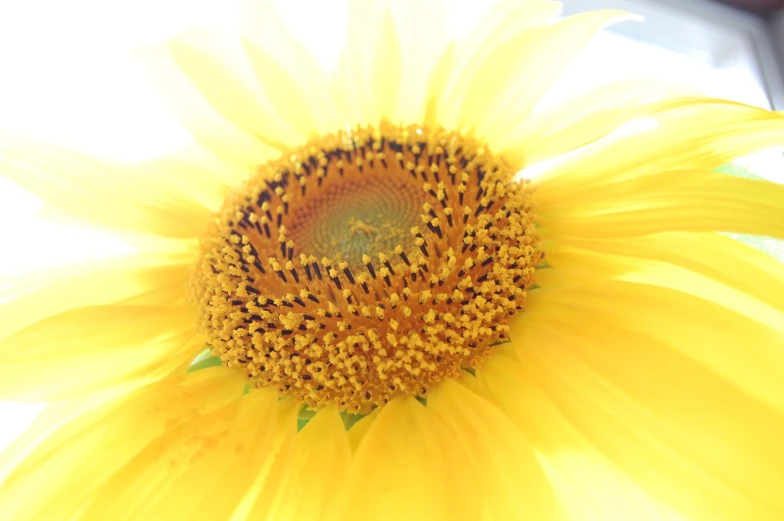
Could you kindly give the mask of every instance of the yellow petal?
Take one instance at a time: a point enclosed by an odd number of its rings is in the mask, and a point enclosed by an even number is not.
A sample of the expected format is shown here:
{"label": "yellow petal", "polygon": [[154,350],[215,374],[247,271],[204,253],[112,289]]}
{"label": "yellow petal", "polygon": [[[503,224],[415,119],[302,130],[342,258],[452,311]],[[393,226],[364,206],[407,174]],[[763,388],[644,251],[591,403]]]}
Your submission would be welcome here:
{"label": "yellow petal", "polygon": [[[184,304],[185,292],[192,262],[190,258],[176,261],[157,254],[134,254],[117,259],[86,265],[83,271],[78,274],[66,269],[63,278],[3,305],[3,314],[14,319],[0,322],[0,340],[29,326],[38,321],[68,310],[89,306],[98,306],[123,301],[127,304],[145,305]],[[20,280],[19,285],[27,285],[28,280]],[[34,274],[29,279],[37,279],[39,274]]]}
{"label": "yellow petal", "polygon": [[493,147],[515,168],[520,168],[572,152],[607,137],[623,125],[636,119],[649,117],[661,110],[661,99],[687,96],[686,88],[652,80],[631,80],[604,85],[592,91],[586,92],[575,98],[541,110],[538,106],[533,113],[517,122],[509,129],[493,139]]}
{"label": "yellow petal", "polygon": [[[281,114],[290,125],[294,120],[303,121],[310,119],[315,126],[305,130],[297,126],[298,131],[306,136],[313,132],[332,132],[341,127],[341,122],[331,98],[329,89],[312,87],[328,85],[328,74],[301,40],[290,30],[274,2],[269,0],[239,0],[240,20],[245,46],[252,46],[274,61],[274,68],[283,68],[284,78],[296,86],[297,94],[306,100],[302,107],[307,107],[310,111],[309,118],[305,114],[305,120],[296,118],[297,112],[291,101],[286,102],[287,111],[294,111],[294,118]],[[264,73],[260,78],[267,77],[270,73]],[[271,84],[268,88],[278,88]],[[280,108],[273,103],[275,109]]]}
{"label": "yellow petal", "polygon": [[184,369],[194,356],[203,349],[203,340],[193,335],[193,310],[186,306],[138,306],[111,304],[71,309],[41,320],[3,340],[0,349],[0,395],[3,399],[19,401],[56,401],[136,380],[143,382],[157,379],[177,369]]}
{"label": "yellow petal", "polygon": [[[258,113],[253,110],[261,106],[257,100],[247,106],[245,113],[229,110],[226,105],[221,106],[221,102],[231,105],[232,101],[246,99],[250,95],[245,92],[241,83],[231,81],[232,75],[219,61],[205,59],[204,64],[213,65],[230,76],[217,79],[204,88],[208,92],[200,92],[186,72],[179,69],[171,52],[166,46],[160,45],[139,50],[136,55],[138,61],[148,76],[157,93],[163,98],[167,108],[201,146],[234,168],[245,171],[280,154],[280,150],[260,139],[258,133],[268,128],[257,119]],[[229,92],[241,97],[230,99],[214,87],[218,84],[228,84]]]}
{"label": "yellow petal", "polygon": [[[542,25],[553,21],[553,16],[557,17],[561,13],[560,4],[548,0],[497,0],[484,9],[480,8],[481,14],[477,17],[470,18],[463,34],[458,35],[456,39],[460,47],[461,55],[468,56],[484,46],[486,51],[492,50],[497,45],[517,33],[537,25]],[[448,9],[458,11],[466,6],[461,4],[460,0],[449,0]],[[544,12],[554,13],[543,17]],[[556,7],[556,11],[551,10]]]}
{"label": "yellow petal", "polygon": [[528,374],[529,369],[518,361],[507,356],[493,356],[476,369],[476,378],[468,378],[471,388],[482,390],[480,394],[494,402],[518,427],[537,452],[538,457],[561,506],[570,514],[566,517],[575,521],[626,521],[630,519],[641,521],[676,521],[676,515],[666,506],[651,499],[644,490],[627,477],[610,461],[606,458],[572,425],[567,421],[550,400],[532,381]]}
{"label": "yellow petal", "polygon": [[[228,40],[207,31],[193,32],[167,42],[167,48],[176,66],[180,68],[204,97],[224,116],[246,132],[273,147],[282,149],[289,145],[298,145],[303,136],[295,131],[291,133],[289,121],[276,117],[274,107],[281,99],[268,96],[270,91],[265,91],[267,99],[260,97],[251,88],[241,73],[243,50],[258,76],[259,59],[256,53],[250,55],[249,50],[257,51],[254,46]],[[272,72],[286,74],[278,68]],[[262,66],[270,66],[270,63],[263,62]]]}
{"label": "yellow petal", "polygon": [[[107,488],[105,482],[146,450],[154,440],[165,433],[193,426],[193,419],[220,408],[242,396],[244,380],[238,373],[219,367],[171,378],[103,402],[82,407],[75,405],[86,401],[81,400],[54,407],[54,411],[45,410],[19,442],[10,447],[4,456],[25,451],[25,443],[34,445],[0,488],[0,511],[16,521],[48,521],[54,519],[69,519],[84,506],[93,493],[101,490],[109,494],[121,494],[131,481],[125,481],[124,486]],[[252,414],[264,417],[257,409]]]}
{"label": "yellow petal", "polygon": [[[531,446],[510,420],[495,406],[454,381],[448,380],[439,385],[428,398],[428,407],[448,426],[452,433],[447,450],[451,450],[453,446],[462,444],[468,456],[463,471],[474,478],[475,500],[482,512],[479,518],[494,519],[537,519],[556,520],[563,518],[552,490],[536,458]],[[466,515],[465,519],[477,519]]]}
{"label": "yellow petal", "polygon": [[378,39],[373,50],[370,73],[372,77],[372,85],[374,101],[378,112],[378,119],[389,119],[395,121],[400,119],[397,112],[403,77],[402,78],[401,52],[396,28],[390,12],[386,11],[381,20],[378,35]]}
{"label": "yellow petal", "polygon": [[272,389],[255,391],[224,407],[195,417],[177,427],[169,429],[140,452],[107,482],[84,514],[84,518],[90,520],[114,519],[119,520],[154,519],[226,519],[233,513],[250,486],[257,473],[267,459],[273,436],[276,417],[277,395]]}
{"label": "yellow petal", "polygon": [[252,512],[255,507],[263,511],[259,515],[263,514],[264,506],[275,499],[280,491],[282,483],[280,477],[286,470],[287,457],[297,437],[297,419],[301,406],[289,398],[280,399],[277,405],[277,420],[274,425],[271,444],[267,451],[267,457],[257,474],[246,495],[236,509],[231,517],[231,521],[244,521],[254,519]]}
{"label": "yellow petal", "polygon": [[[534,383],[541,388],[571,424],[616,465],[656,498],[695,519],[776,519],[784,515],[784,502],[780,494],[780,470],[784,464],[784,449],[779,442],[784,434],[784,413],[746,394],[731,381],[683,353],[712,353],[724,361],[731,357],[740,365],[763,362],[755,350],[763,332],[742,341],[739,336],[762,328],[758,325],[735,331],[737,322],[723,322],[733,315],[703,312],[698,299],[632,284],[633,292],[622,293],[617,282],[607,289],[578,302],[576,293],[568,296],[568,303],[533,307],[513,324],[510,335],[521,361]],[[684,317],[680,312],[690,308],[682,302],[696,306]],[[767,392],[781,395],[780,384]],[[647,309],[652,308],[653,320],[646,319]],[[776,370],[759,367],[764,375]],[[604,311],[609,305],[614,308],[613,315]],[[703,334],[695,339],[696,330]]]}
{"label": "yellow petal", "polygon": [[247,57],[256,75],[259,86],[271,105],[280,116],[297,134],[298,140],[291,143],[296,144],[304,143],[316,130],[314,111],[315,107],[311,107],[306,92],[314,86],[298,85],[272,57],[248,41],[243,41],[243,46]]}
{"label": "yellow petal", "polygon": [[[568,304],[594,310],[601,315],[611,317],[642,331],[685,356],[705,366],[757,400],[784,412],[784,325],[780,323],[760,323],[760,317],[746,316],[745,309],[735,309],[705,300],[705,295],[699,297],[665,288],[607,281],[598,285],[572,290],[534,293],[529,312],[536,314],[538,309],[559,309]],[[524,316],[520,318],[520,328],[533,318]]]}
{"label": "yellow petal", "polygon": [[348,438],[352,451],[355,452],[360,443],[375,420],[378,414],[379,409],[375,409],[374,411],[362,418],[354,424],[348,432]]}
{"label": "yellow petal", "polygon": [[[186,195],[174,179],[169,177],[154,162],[145,166],[129,165],[116,161],[91,158],[53,146],[23,143],[16,143],[0,150],[0,174],[42,198],[46,204],[96,226],[132,231],[174,238],[190,238],[201,236],[210,216],[208,209]],[[198,187],[198,172],[194,171],[192,182]]]}
{"label": "yellow petal", "polygon": [[349,125],[364,121],[367,119],[363,113],[357,97],[359,93],[354,91],[355,87],[347,78],[353,77],[351,71],[353,68],[350,57],[344,54],[340,58],[335,67],[331,76],[329,85],[331,96],[341,117],[341,125]]}
{"label": "yellow petal", "polygon": [[527,30],[504,42],[483,60],[466,92],[461,115],[460,128],[471,130],[484,137],[491,143],[529,115],[544,94],[583,48],[589,39],[603,27],[613,22],[628,18],[626,14],[613,11],[595,11],[569,17],[553,25]]}
{"label": "yellow petal", "polygon": [[375,123],[384,118],[395,121],[402,81],[400,48],[392,14],[379,1],[365,2],[353,1],[348,9],[348,31],[345,48],[339,59],[338,65],[333,76],[333,86],[336,98],[347,109],[345,125]]}
{"label": "yellow petal", "polygon": [[467,489],[456,489],[450,486],[454,481],[449,466],[444,427],[432,413],[413,398],[396,398],[381,409],[357,448],[339,497],[337,511],[327,519],[331,521],[396,521],[402,519],[425,519],[434,521],[468,519],[459,508],[459,500],[471,491]]}
{"label": "yellow petal", "polygon": [[782,114],[723,100],[704,98],[676,98],[655,103],[659,106],[650,116],[656,124],[655,128],[611,139],[606,143],[601,142],[571,157],[537,178],[538,198],[542,205],[570,204],[600,197],[607,191],[617,191],[625,188],[618,182],[628,180],[637,183],[637,178],[671,170],[709,170],[717,168],[741,156],[772,146],[784,144],[784,118]]}
{"label": "yellow petal", "polygon": [[[543,226],[551,236],[598,238],[632,237],[667,231],[724,231],[784,238],[784,185],[729,176],[712,172],[683,170],[645,176],[631,179],[567,202],[554,204],[552,199],[540,200]],[[543,194],[537,191],[537,198]]]}
{"label": "yellow petal", "polygon": [[[640,261],[651,266],[661,263],[679,267],[702,275],[784,312],[784,263],[756,249],[731,238],[719,234],[670,232],[638,237],[602,240],[562,240],[547,247],[548,263],[559,271],[564,270],[579,271],[581,277],[587,279],[605,276],[613,270],[617,278],[628,280],[628,275],[640,271]],[[683,286],[682,291],[691,292],[691,286]],[[664,285],[672,287],[668,282],[662,281]]]}
{"label": "yellow petal", "polygon": [[403,102],[399,104],[397,118],[404,122],[423,122],[423,112],[426,100],[425,85],[428,77],[432,78],[435,73],[434,68],[448,42],[448,29],[445,15],[448,11],[448,0],[432,0],[425,2],[414,0],[403,0],[391,3],[390,8],[400,35],[415,35],[415,37],[400,38],[401,78],[407,78],[412,80],[402,82],[400,96]]}
{"label": "yellow petal", "polygon": [[351,453],[344,425],[337,410],[325,409],[317,413],[305,426],[288,449],[280,457],[280,461],[276,463],[277,468],[267,481],[275,481],[276,494],[273,498],[263,494],[259,496],[247,519],[277,521],[293,521],[324,518],[326,512],[330,512],[343,484],[350,461]]}
{"label": "yellow petal", "polygon": [[423,119],[423,124],[432,127],[439,125],[439,121],[444,118],[439,112],[439,100],[444,87],[448,81],[454,65],[456,52],[454,42],[451,42],[444,50],[439,58],[435,63],[428,77],[426,88],[425,97],[426,101]]}
{"label": "yellow petal", "polygon": [[[496,66],[501,53],[507,56],[528,52],[527,48],[536,32],[530,33],[531,28],[548,23],[554,19],[561,11],[560,3],[533,1],[515,2],[504,1],[492,5],[456,47],[457,59],[451,74],[451,80],[441,93],[438,108],[439,120],[442,125],[449,128],[471,127],[473,123],[481,119],[467,120],[474,115],[479,116],[480,105],[488,101],[475,99],[476,94],[487,94],[477,91],[479,85],[486,85],[486,78],[478,74],[498,74],[497,70],[488,67],[487,62],[493,55]],[[509,69],[508,64],[504,62],[502,69]]]}
{"label": "yellow petal", "polygon": [[370,29],[377,27],[382,14],[383,7],[380,1],[349,0],[347,8],[346,40],[331,77],[331,90],[341,113],[347,125],[359,123],[364,124],[375,118],[375,112],[372,106],[371,90],[367,87],[368,78],[367,69],[369,42],[373,40],[374,32]]}

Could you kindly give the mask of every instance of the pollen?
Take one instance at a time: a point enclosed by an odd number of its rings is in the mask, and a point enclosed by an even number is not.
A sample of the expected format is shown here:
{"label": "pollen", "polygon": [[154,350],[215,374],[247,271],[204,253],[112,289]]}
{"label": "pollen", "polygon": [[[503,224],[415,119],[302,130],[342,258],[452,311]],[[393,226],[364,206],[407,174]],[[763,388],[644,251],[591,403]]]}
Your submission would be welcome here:
{"label": "pollen", "polygon": [[365,413],[399,395],[425,396],[429,387],[478,364],[507,338],[509,317],[522,310],[536,270],[543,257],[532,211],[531,186],[479,141],[447,130],[381,123],[378,127],[363,127],[324,136],[257,168],[242,185],[230,193],[202,242],[191,291],[199,309],[199,327],[226,365],[243,371],[254,387],[272,386],[311,408],[332,404],[348,412]]}

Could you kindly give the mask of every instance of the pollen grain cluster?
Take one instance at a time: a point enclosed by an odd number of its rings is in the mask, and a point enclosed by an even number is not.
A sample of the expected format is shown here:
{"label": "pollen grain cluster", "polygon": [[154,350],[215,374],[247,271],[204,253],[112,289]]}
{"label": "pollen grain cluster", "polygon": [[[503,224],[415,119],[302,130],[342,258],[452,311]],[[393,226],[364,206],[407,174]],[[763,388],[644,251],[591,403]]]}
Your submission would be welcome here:
{"label": "pollen grain cluster", "polygon": [[200,327],[212,347],[228,366],[242,369],[254,386],[273,386],[314,408],[331,402],[346,411],[364,413],[400,394],[425,395],[428,387],[474,365],[508,335],[507,317],[521,310],[542,255],[531,211],[531,188],[527,181],[514,179],[514,173],[479,142],[454,132],[384,124],[324,136],[261,167],[228,197],[202,244],[192,289],[200,311]]}

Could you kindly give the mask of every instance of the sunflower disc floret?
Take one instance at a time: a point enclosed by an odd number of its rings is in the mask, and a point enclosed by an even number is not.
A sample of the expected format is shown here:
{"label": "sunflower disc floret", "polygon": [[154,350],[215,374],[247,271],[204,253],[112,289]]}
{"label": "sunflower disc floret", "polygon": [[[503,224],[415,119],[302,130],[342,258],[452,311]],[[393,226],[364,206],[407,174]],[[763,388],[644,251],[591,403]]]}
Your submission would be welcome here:
{"label": "sunflower disc floret", "polygon": [[428,387],[473,366],[508,336],[507,318],[521,310],[542,256],[531,209],[531,187],[479,142],[459,134],[439,129],[384,124],[323,136],[273,162],[262,165],[228,197],[204,240],[192,286],[200,311],[200,326],[213,349],[228,366],[242,368],[254,386],[273,386],[312,407],[333,404],[350,412],[366,412],[400,394],[426,395]]}

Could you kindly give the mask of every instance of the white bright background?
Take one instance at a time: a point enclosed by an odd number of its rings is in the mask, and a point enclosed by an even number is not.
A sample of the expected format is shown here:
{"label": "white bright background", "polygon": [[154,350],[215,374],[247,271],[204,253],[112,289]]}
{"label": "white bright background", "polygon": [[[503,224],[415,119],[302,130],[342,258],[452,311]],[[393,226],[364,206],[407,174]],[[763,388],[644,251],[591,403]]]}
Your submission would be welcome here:
{"label": "white bright background", "polygon": [[[29,134],[84,151],[110,155],[129,161],[152,157],[188,144],[189,136],[166,113],[134,63],[130,53],[136,46],[164,40],[192,23],[231,28],[236,25],[236,13],[227,0],[0,0],[0,136]],[[611,31],[599,35],[555,90],[552,99],[573,96],[600,83],[619,79],[660,78],[707,94],[770,108],[765,89],[754,71],[754,56],[736,45],[712,55],[685,49],[670,50],[661,44],[673,27],[654,25],[646,28],[646,42]],[[130,248],[115,240],[36,219],[40,202],[36,197],[0,179],[0,291],[4,281],[49,266],[127,252]],[[307,42],[327,66],[333,62],[342,42],[325,38],[323,28],[331,26],[333,35],[343,26],[344,1],[282,0],[278,3],[295,32]],[[0,403],[0,449],[14,439],[39,412],[41,405]],[[782,181],[780,156],[774,153],[747,160],[759,175]],[[486,7],[483,2],[469,0],[450,16],[456,33]],[[567,7],[583,10],[595,2],[588,0],[566,0]],[[0,307],[1,320],[13,320]]]}

